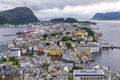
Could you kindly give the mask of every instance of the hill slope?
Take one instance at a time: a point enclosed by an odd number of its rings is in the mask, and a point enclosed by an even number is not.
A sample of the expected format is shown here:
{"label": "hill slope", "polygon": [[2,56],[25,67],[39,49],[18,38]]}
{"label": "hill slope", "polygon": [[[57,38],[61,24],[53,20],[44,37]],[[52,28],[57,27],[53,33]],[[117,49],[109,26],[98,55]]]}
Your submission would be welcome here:
{"label": "hill slope", "polygon": [[109,12],[107,13],[96,13],[93,17],[92,19],[105,20],[120,20],[120,12]]}
{"label": "hill slope", "polygon": [[22,24],[32,22],[38,22],[39,21],[32,11],[28,8],[26,7],[18,7],[16,8],[2,12],[0,14],[0,24],[7,24],[5,23],[12,24]]}
{"label": "hill slope", "polygon": [[66,18],[68,19],[60,18],[56,18],[54,19],[49,20],[51,21],[56,22],[60,22],[73,23],[78,23],[79,21],[73,18]]}

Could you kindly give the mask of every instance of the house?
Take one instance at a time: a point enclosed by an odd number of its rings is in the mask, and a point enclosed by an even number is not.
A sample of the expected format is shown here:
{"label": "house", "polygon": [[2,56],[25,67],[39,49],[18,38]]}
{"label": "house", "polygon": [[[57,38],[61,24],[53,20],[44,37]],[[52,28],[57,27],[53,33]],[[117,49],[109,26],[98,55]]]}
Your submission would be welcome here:
{"label": "house", "polygon": [[44,80],[68,80],[68,72],[64,70],[60,70],[54,73],[49,73],[49,74],[44,72],[44,73],[41,74],[41,78],[39,79]]}
{"label": "house", "polygon": [[34,65],[29,61],[26,61],[18,63],[21,65],[19,66],[23,68],[28,67],[34,67]]}
{"label": "house", "polygon": [[55,80],[68,80],[68,72],[64,70],[61,69],[55,73],[51,73],[51,74]]}
{"label": "house", "polygon": [[63,51],[62,49],[49,49],[49,55],[62,55]]}
{"label": "house", "polygon": [[4,55],[2,56],[6,56],[6,55],[8,51],[8,44],[6,43],[0,43],[0,53]]}
{"label": "house", "polygon": [[10,48],[9,52],[8,57],[12,57],[19,58],[21,57],[21,48]]}
{"label": "house", "polygon": [[87,38],[88,34],[86,31],[82,30],[83,31],[77,31],[76,30],[75,35],[80,37],[81,38]]}
{"label": "house", "polygon": [[99,45],[100,44],[94,43],[90,42],[92,43],[88,43],[86,44],[80,45],[80,47],[84,47],[84,48],[88,47],[91,53],[96,53],[100,52],[100,48],[101,49]]}
{"label": "house", "polygon": [[73,50],[81,57],[86,56],[87,56],[91,55],[90,48],[89,47],[85,47],[77,46],[79,47],[75,47],[77,48]]}

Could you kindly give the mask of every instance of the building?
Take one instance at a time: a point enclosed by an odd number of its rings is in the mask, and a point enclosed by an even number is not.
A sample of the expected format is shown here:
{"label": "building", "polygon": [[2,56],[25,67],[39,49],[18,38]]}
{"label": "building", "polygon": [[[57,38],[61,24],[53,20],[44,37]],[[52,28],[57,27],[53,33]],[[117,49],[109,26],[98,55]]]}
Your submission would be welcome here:
{"label": "building", "polygon": [[99,44],[93,42],[89,42],[89,43],[82,45],[79,46],[82,47],[86,47],[84,48],[89,47],[91,53],[99,53],[101,48],[100,48]]}
{"label": "building", "polygon": [[88,34],[86,31],[77,31],[75,34],[80,37],[83,38],[87,38]]}
{"label": "building", "polygon": [[4,63],[2,64],[0,64],[0,80],[15,80],[13,79],[17,80],[20,80],[20,75],[18,69],[8,64]]}
{"label": "building", "polygon": [[62,55],[63,51],[62,49],[50,49],[49,51],[49,55]]}
{"label": "building", "polygon": [[77,46],[79,47],[75,47],[77,48],[73,50],[81,57],[86,56],[87,56],[91,55],[90,48],[89,47],[85,47]]}
{"label": "building", "polygon": [[6,43],[0,43],[0,53],[2,54],[3,53],[2,57],[3,56],[7,56],[6,55],[8,51],[8,44]]}
{"label": "building", "polygon": [[21,49],[19,48],[11,48],[9,53],[8,56],[11,57],[20,58],[21,56]]}
{"label": "building", "polygon": [[105,75],[103,71],[104,70],[74,70],[73,73],[73,80],[105,80],[105,76],[104,78]]}

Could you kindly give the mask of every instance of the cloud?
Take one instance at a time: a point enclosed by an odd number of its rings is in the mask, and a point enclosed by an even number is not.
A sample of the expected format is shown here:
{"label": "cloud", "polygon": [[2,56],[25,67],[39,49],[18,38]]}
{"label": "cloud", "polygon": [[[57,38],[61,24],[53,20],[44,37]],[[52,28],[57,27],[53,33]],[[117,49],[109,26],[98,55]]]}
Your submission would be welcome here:
{"label": "cloud", "polygon": [[120,11],[120,6],[119,8],[120,2],[120,0],[0,0],[0,10],[4,10],[11,9],[15,7],[28,7],[32,9],[37,17],[40,18],[46,18],[63,17],[67,17],[84,18],[91,18],[95,13],[100,12],[105,12]]}
{"label": "cloud", "polygon": [[[120,1],[116,1],[118,2],[113,2],[115,3],[111,2],[97,3],[96,3],[88,5],[83,5],[73,6],[69,6],[69,5],[64,7],[63,9],[60,8],[46,9],[38,11],[36,11],[36,15],[40,17],[40,18],[44,18],[57,17],[69,17],[84,18],[90,18],[96,13],[101,12],[105,13],[106,12],[110,12],[114,11],[112,12],[120,11],[120,6],[119,8],[120,2]],[[40,14],[42,15],[39,15]]]}

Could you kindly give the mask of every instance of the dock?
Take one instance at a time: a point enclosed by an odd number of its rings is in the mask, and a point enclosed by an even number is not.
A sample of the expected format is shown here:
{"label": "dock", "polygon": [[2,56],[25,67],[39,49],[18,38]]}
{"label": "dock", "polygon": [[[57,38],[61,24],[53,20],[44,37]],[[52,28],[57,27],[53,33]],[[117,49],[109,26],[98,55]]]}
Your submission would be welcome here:
{"label": "dock", "polygon": [[105,46],[107,47],[103,47],[103,49],[120,49],[120,46]]}

